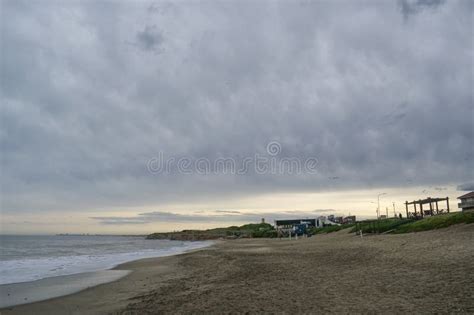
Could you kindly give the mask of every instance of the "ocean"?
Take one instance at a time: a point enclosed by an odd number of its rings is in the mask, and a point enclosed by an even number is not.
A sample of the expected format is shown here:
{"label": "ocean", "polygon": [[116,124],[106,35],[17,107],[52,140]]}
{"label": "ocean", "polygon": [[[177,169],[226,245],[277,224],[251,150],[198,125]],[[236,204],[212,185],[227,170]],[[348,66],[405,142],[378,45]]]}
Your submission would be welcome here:
{"label": "ocean", "polygon": [[174,255],[190,250],[208,246],[213,243],[208,241],[195,242],[158,240],[147,240],[143,237],[127,236],[74,236],[70,235],[52,236],[12,236],[1,235],[0,240],[0,284],[7,284],[31,281],[52,277],[104,270],[112,268],[119,264],[138,259]]}

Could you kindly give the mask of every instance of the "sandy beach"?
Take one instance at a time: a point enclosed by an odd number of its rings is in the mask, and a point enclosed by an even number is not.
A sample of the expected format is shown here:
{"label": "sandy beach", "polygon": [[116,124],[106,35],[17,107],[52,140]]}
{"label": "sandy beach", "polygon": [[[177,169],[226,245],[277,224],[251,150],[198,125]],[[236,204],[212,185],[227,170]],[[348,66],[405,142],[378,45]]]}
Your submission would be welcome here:
{"label": "sandy beach", "polygon": [[258,239],[246,239],[218,242],[214,246],[193,252],[169,257],[146,259],[120,265],[116,270],[132,270],[130,274],[114,282],[101,285],[70,295],[45,301],[22,305],[1,310],[1,314],[102,314],[183,313],[319,313],[474,313],[474,225],[456,225],[449,228],[419,233],[359,237],[344,231],[300,240]]}

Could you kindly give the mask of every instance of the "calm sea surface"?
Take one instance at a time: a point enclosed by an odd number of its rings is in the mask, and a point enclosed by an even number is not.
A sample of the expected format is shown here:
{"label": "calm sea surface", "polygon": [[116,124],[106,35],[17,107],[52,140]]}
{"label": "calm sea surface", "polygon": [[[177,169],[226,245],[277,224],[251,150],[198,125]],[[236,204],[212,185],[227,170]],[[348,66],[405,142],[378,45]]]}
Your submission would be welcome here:
{"label": "calm sea surface", "polygon": [[96,271],[108,269],[125,262],[143,258],[157,257],[177,254],[189,250],[209,246],[212,242],[192,242],[157,240],[147,240],[142,237],[110,236],[4,236],[0,237],[0,284],[14,283],[37,280],[49,277],[74,274],[84,272]]}

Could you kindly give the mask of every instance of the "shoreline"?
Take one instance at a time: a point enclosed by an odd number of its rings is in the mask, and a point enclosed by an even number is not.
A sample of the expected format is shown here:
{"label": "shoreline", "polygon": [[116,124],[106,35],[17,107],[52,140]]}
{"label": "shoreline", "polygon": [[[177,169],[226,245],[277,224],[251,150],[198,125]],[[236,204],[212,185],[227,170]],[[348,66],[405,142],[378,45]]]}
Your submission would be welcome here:
{"label": "shoreline", "polygon": [[109,269],[101,271],[80,273],[69,275],[50,277],[33,281],[0,285],[0,309],[12,307],[37,302],[44,301],[80,292],[80,291],[103,284],[115,281],[129,274],[131,270],[115,270]]}
{"label": "shoreline", "polygon": [[113,282],[125,277],[135,270],[126,268],[128,265],[139,262],[143,260],[156,259],[175,256],[189,253],[213,246],[217,241],[210,241],[202,247],[186,249],[171,254],[165,252],[153,257],[144,257],[124,262],[118,263],[107,269],[88,272],[82,272],[64,275],[42,278],[37,280],[3,284],[0,284],[0,310],[40,302],[45,302],[53,299],[60,298],[81,292],[82,291]]}
{"label": "shoreline", "polygon": [[242,239],[220,242],[202,249],[173,256],[143,259],[123,264],[116,267],[134,271],[123,278],[66,296],[0,310],[4,314],[70,314],[191,313],[336,313],[465,313],[474,312],[474,275],[471,268],[474,257],[474,225],[462,224],[447,228],[419,233],[368,236],[363,238],[342,231],[300,240],[274,239]]}

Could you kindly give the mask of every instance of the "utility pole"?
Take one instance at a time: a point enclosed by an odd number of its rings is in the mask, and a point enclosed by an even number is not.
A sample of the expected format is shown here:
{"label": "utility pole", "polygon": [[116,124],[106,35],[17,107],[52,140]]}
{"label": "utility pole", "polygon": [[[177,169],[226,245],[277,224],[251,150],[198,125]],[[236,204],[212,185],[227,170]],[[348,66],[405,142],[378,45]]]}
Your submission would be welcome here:
{"label": "utility pole", "polygon": [[377,197],[377,205],[378,203],[377,212],[377,219],[381,218],[380,217],[380,196],[387,194],[385,193],[380,193],[382,194],[378,194]]}
{"label": "utility pole", "polygon": [[396,214],[395,202],[393,202],[393,207],[394,217],[398,216]]}

